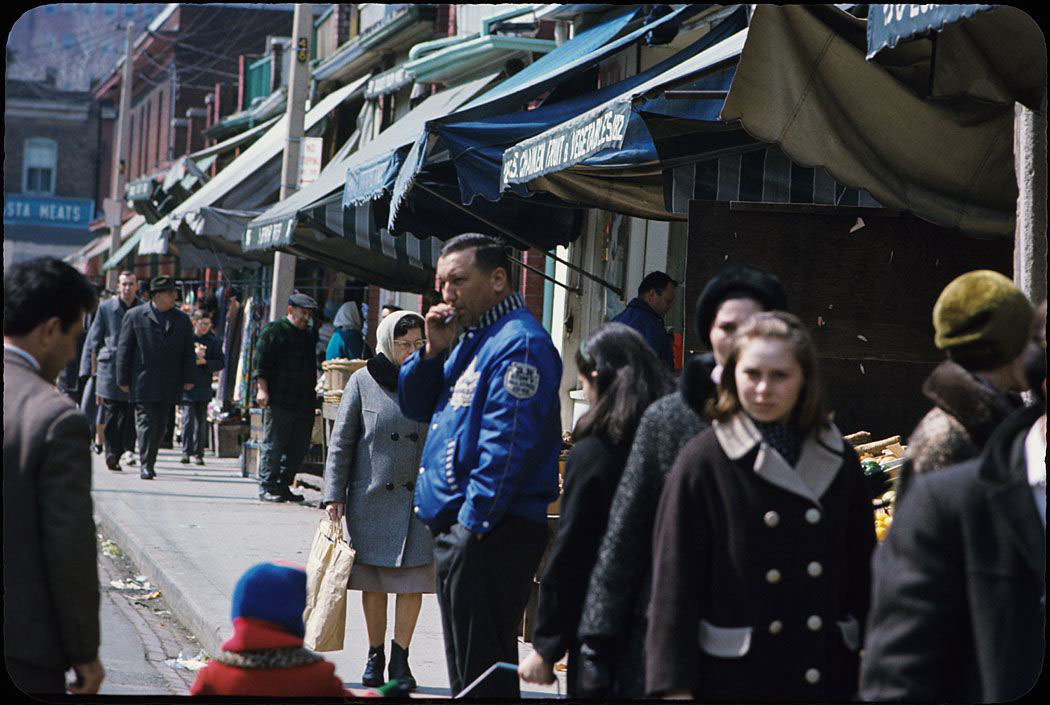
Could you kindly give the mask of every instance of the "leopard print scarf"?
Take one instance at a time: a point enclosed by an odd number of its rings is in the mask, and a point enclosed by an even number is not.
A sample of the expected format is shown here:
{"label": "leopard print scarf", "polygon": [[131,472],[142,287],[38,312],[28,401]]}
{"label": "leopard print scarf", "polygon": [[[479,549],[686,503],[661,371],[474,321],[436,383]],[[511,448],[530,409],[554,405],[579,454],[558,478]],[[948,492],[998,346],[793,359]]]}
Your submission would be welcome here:
{"label": "leopard print scarf", "polygon": [[217,661],[233,667],[245,669],[261,669],[290,668],[308,665],[322,661],[323,657],[308,649],[299,647],[294,648],[270,649],[237,652],[223,651],[216,657]]}

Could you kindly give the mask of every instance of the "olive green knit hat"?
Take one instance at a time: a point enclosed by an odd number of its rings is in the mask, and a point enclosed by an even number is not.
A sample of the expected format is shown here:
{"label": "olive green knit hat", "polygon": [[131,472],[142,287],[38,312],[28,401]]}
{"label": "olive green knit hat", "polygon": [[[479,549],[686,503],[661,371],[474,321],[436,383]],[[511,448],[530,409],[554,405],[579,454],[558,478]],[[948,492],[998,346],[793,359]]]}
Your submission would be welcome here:
{"label": "olive green knit hat", "polygon": [[1000,367],[1015,359],[1023,350],[1029,337],[1033,308],[1025,296],[1006,276],[992,270],[977,270],[962,275],[953,280],[941,293],[933,309],[933,323],[935,331],[935,346],[946,351],[950,359],[971,371],[985,371]]}

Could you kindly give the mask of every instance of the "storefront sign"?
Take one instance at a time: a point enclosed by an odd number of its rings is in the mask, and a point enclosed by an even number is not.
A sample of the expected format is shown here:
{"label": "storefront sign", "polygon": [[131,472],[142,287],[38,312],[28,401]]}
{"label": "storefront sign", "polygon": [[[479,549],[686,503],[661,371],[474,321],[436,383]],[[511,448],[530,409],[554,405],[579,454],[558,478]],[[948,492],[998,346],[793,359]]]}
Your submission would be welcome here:
{"label": "storefront sign", "polygon": [[523,183],[542,175],[567,168],[582,161],[600,151],[611,148],[619,148],[623,142],[631,105],[629,101],[622,101],[590,111],[561,126],[518,144],[504,152],[501,180],[501,189],[512,183]]}
{"label": "storefront sign", "polygon": [[978,12],[993,9],[996,5],[980,4],[869,4],[867,23],[868,58],[872,57],[883,48],[896,46],[899,41],[940,29],[946,25],[971,16]]}
{"label": "storefront sign", "polygon": [[248,228],[245,232],[242,243],[243,249],[246,251],[274,249],[292,242],[292,235],[297,223],[297,217],[293,216],[285,220]]}
{"label": "storefront sign", "polygon": [[5,193],[3,225],[41,225],[85,229],[94,217],[95,205],[91,199],[78,199],[31,196]]}
{"label": "storefront sign", "polygon": [[299,185],[301,189],[317,180],[321,170],[323,137],[303,137],[301,144],[300,176]]}

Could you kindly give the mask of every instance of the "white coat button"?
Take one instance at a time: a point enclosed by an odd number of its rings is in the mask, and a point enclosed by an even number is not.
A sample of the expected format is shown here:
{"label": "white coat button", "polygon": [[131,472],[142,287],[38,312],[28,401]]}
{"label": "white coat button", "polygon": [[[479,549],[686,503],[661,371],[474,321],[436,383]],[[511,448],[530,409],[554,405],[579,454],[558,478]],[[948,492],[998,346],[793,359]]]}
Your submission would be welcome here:
{"label": "white coat button", "polygon": [[823,570],[822,566],[819,562],[813,561],[808,564],[807,568],[807,572],[809,576],[815,578],[821,575]]}
{"label": "white coat button", "polygon": [[769,511],[765,513],[763,518],[766,525],[771,528],[775,527],[779,524],[780,518],[778,513],[774,511]]}
{"label": "white coat button", "polygon": [[808,629],[812,631],[819,631],[822,626],[822,619],[817,615],[811,615],[807,620],[806,624]]}
{"label": "white coat button", "polygon": [[815,524],[819,522],[821,518],[821,514],[819,510],[815,508],[809,508],[805,513],[805,520],[811,524]]}
{"label": "white coat button", "polygon": [[438,428],[438,424],[436,423],[435,422],[432,426],[432,429],[436,430]]}
{"label": "white coat button", "polygon": [[417,506],[415,506],[414,509],[415,513],[419,513],[420,512],[420,508]]}
{"label": "white coat button", "polygon": [[419,474],[421,475],[424,474],[425,471],[423,467],[422,466],[419,470]]}
{"label": "white coat button", "polygon": [[779,620],[775,620],[768,625],[768,630],[771,635],[777,635],[781,633],[783,629],[783,623]]}
{"label": "white coat button", "polygon": [[489,528],[489,522],[487,521],[483,521],[482,524],[483,528]]}
{"label": "white coat button", "polygon": [[819,669],[811,668],[806,671],[805,676],[806,682],[812,685],[816,684],[820,681],[821,675]]}
{"label": "white coat button", "polygon": [[771,584],[775,584],[780,581],[781,577],[779,570],[775,569],[770,569],[766,574],[766,581]]}

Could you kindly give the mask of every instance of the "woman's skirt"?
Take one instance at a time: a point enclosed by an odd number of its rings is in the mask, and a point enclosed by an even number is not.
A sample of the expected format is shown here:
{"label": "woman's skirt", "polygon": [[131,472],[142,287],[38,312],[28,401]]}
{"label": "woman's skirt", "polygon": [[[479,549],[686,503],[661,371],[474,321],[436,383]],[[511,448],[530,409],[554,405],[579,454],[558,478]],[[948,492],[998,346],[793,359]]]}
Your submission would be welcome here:
{"label": "woman's skirt", "polygon": [[435,568],[433,563],[414,567],[385,567],[359,563],[355,563],[350,574],[348,589],[361,591],[393,594],[410,593],[435,593]]}

